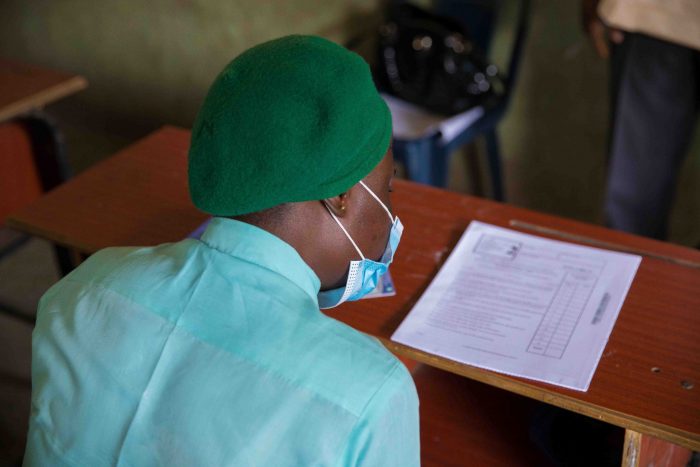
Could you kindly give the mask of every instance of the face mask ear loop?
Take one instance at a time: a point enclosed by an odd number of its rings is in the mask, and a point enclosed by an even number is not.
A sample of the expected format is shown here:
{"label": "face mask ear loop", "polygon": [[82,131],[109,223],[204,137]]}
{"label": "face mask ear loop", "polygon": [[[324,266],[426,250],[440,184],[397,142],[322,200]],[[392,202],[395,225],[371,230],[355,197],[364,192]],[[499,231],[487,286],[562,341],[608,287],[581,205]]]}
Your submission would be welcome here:
{"label": "face mask ear loop", "polygon": [[336,216],[324,201],[324,206],[332,217],[342,230],[353,246],[362,259],[362,260],[366,260],[364,256],[357,245],[344,227]]}
{"label": "face mask ear loop", "polygon": [[368,192],[384,209],[388,215],[391,223],[394,223],[395,220],[391,213],[387,207],[372,190],[368,188],[366,184],[361,180],[359,182]]}

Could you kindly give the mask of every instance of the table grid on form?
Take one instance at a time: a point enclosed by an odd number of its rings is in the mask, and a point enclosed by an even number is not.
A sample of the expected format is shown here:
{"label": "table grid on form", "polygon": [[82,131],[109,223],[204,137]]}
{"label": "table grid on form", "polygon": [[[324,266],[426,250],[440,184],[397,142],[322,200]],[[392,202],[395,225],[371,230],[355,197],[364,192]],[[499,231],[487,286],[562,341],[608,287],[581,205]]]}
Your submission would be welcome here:
{"label": "table grid on form", "polygon": [[589,281],[575,279],[571,273],[567,273],[562,280],[560,286],[537,329],[528,348],[528,352],[554,358],[562,358],[565,350],[568,345],[577,324],[593,289]]}

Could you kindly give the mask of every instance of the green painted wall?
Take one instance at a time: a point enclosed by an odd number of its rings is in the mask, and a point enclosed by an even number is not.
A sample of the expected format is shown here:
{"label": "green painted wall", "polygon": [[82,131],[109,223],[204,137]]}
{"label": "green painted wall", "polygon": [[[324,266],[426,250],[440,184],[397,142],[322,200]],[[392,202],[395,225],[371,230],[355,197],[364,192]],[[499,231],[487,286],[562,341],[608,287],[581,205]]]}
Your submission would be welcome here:
{"label": "green painted wall", "polygon": [[81,73],[91,82],[90,89],[72,99],[98,114],[110,113],[109,121],[129,120],[133,126],[147,127],[166,122],[189,125],[210,83],[228,61],[249,46],[282,35],[297,33],[314,33],[339,41],[345,40],[349,32],[372,22],[376,0],[313,0],[299,1],[231,0],[133,0],[113,1],[91,0],[3,0],[0,4],[0,54]]}
{"label": "green painted wall", "polygon": [[[120,1],[80,0],[1,0],[0,5],[0,54],[83,74],[91,81],[89,90],[51,106],[47,111],[59,122],[66,135],[72,165],[79,171],[166,122],[189,127],[207,88],[220,69],[234,56],[255,43],[290,33],[318,34],[340,42],[359,32],[373,30],[381,0],[239,0],[217,1],[193,0],[124,0]],[[605,171],[605,149],[607,114],[607,64],[595,56],[580,30],[578,1],[561,2],[534,0],[530,33],[513,105],[500,129],[510,203],[592,222],[599,222]],[[700,141],[696,142],[684,167],[672,224],[672,241],[691,245],[700,244]],[[513,8],[508,8],[498,32],[493,53],[497,62],[504,60],[508,47]],[[451,188],[465,190],[462,160],[455,157]]]}

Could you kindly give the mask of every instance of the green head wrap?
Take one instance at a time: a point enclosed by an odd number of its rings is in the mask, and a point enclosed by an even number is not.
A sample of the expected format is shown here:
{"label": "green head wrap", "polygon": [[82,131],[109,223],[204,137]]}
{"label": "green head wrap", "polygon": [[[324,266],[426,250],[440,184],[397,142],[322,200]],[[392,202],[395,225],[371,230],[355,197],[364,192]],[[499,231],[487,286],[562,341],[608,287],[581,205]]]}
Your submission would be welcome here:
{"label": "green head wrap", "polygon": [[314,36],[288,36],[253,47],[230,62],[212,85],[194,124],[189,155],[189,187],[192,200],[198,208],[213,215],[232,216],[259,211],[284,203],[328,198],[346,191],[369,173],[381,160],[389,147],[391,136],[391,116],[387,107],[375,89],[368,65],[361,57],[330,41]]}

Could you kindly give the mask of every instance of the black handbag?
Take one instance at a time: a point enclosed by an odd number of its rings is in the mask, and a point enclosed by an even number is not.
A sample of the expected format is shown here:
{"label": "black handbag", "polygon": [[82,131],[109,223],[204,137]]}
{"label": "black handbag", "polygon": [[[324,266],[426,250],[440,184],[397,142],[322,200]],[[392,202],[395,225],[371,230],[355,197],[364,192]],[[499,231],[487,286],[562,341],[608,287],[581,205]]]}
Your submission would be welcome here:
{"label": "black handbag", "polygon": [[435,15],[407,2],[390,7],[386,20],[380,27],[378,53],[378,84],[380,88],[401,99],[443,115],[454,115],[477,105],[488,106],[503,94],[504,85],[496,66],[485,59],[483,54],[469,37],[468,31],[455,19]]}

